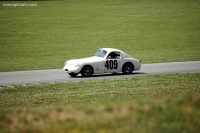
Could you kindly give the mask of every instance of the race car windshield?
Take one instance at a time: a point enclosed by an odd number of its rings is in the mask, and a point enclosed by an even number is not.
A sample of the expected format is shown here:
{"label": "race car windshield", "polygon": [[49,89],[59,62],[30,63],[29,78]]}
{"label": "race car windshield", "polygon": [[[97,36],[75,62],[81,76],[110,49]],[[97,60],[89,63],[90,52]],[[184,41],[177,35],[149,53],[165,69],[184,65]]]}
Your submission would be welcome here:
{"label": "race car windshield", "polygon": [[103,57],[107,54],[107,51],[105,50],[98,50],[94,55],[94,56]]}

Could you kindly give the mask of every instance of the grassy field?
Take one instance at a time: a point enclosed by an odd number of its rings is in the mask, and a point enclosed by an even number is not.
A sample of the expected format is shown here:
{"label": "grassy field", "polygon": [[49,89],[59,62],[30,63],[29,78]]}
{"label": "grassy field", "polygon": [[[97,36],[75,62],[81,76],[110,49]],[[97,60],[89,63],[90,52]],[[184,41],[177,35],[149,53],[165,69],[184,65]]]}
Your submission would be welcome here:
{"label": "grassy field", "polygon": [[[0,72],[11,71],[62,68],[65,61],[69,59],[92,56],[97,49],[103,47],[112,47],[120,49],[139,59],[144,63],[183,61],[187,61],[200,60],[200,2],[197,0],[130,0],[67,0],[63,1],[33,1],[24,3],[36,3],[37,7],[5,7],[2,3],[16,3],[14,2],[0,2]],[[24,86],[4,87],[0,87],[0,132],[55,132],[86,133],[90,132],[105,133],[131,132],[142,133],[148,132],[157,133],[198,133],[200,129],[200,73],[194,74],[180,74],[162,75],[109,80],[61,83]]]}
{"label": "grassy field", "polygon": [[4,87],[0,89],[0,132],[67,132],[73,133],[96,132],[102,133],[107,132],[136,132],[142,133],[146,132],[161,133],[159,132],[174,133],[180,132],[189,133],[197,133],[200,129],[200,77],[200,73],[194,74],[178,74],[154,76],[138,77],[123,79],[106,80],[82,82],[74,82],[54,84],[49,84],[25,86],[16,86],[13,88]]}
{"label": "grassy field", "polygon": [[37,7],[8,7],[2,6],[4,2],[0,1],[0,60],[1,64],[0,71],[11,71],[26,70],[41,69],[62,68],[65,61],[69,59],[92,56],[97,49],[103,47],[112,47],[121,49],[133,56],[143,61],[143,63],[162,62],[184,61],[189,60],[200,60],[200,4],[198,0],[190,0],[192,1],[182,0],[175,1],[163,0],[158,1],[156,0],[101,0],[68,0],[64,1],[52,1],[45,2],[39,1],[26,3],[37,3]]}

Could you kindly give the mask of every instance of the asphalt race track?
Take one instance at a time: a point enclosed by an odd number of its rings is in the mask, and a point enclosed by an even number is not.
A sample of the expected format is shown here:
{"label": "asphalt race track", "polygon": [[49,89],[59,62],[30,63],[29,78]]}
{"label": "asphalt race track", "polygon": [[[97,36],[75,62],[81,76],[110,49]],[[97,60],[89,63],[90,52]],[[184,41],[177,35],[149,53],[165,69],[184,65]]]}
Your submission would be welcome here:
{"label": "asphalt race track", "polygon": [[8,72],[1,72],[0,75],[0,87],[4,86],[21,85],[37,84],[44,83],[66,82],[75,81],[96,80],[107,79],[121,78],[150,75],[163,74],[181,73],[200,72],[200,61],[189,61],[187,62],[178,62],[162,63],[146,64],[142,64],[141,70],[137,71],[134,71],[133,74],[127,75],[123,75],[122,73],[116,74],[115,75],[111,74],[94,75],[91,77],[86,78],[79,75],[77,77],[73,78],[71,77],[61,69],[43,70],[26,71]]}

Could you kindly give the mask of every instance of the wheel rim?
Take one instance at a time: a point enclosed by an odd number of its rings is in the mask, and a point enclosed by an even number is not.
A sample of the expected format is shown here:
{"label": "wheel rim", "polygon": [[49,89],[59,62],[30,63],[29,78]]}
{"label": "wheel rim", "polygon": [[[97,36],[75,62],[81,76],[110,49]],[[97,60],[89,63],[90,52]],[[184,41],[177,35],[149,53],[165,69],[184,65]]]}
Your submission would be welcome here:
{"label": "wheel rim", "polygon": [[91,69],[88,67],[87,66],[84,70],[84,74],[87,76],[91,75]]}
{"label": "wheel rim", "polygon": [[125,67],[125,72],[127,73],[131,73],[132,71],[132,66],[129,64],[128,63]]}

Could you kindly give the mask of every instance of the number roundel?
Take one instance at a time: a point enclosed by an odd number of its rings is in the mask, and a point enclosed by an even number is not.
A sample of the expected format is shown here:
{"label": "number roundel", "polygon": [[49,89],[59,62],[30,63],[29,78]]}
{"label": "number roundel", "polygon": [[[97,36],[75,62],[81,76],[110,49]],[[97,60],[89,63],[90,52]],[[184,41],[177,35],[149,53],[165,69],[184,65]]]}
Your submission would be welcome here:
{"label": "number roundel", "polygon": [[106,67],[108,68],[106,69],[112,69],[110,70],[114,69],[117,69],[118,68],[118,64],[117,60],[110,60],[108,61],[107,59],[105,66]]}

